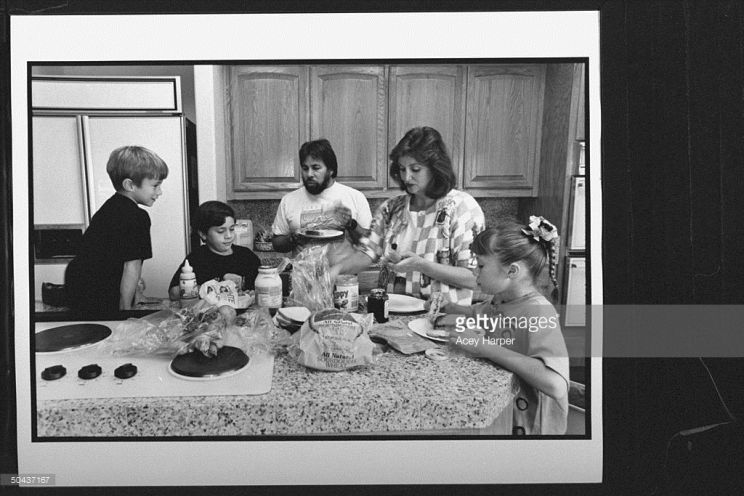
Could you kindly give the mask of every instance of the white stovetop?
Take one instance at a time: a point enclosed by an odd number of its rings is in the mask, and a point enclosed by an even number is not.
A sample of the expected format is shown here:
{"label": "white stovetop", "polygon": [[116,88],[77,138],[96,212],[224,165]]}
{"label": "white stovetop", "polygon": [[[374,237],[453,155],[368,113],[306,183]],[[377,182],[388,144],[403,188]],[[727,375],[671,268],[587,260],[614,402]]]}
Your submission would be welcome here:
{"label": "white stovetop", "polygon": [[[157,355],[113,356],[104,353],[95,345],[75,350],[47,353],[36,353],[35,379],[38,400],[80,399],[86,398],[153,397],[184,396],[256,395],[268,393],[271,388],[274,359],[272,354],[251,355],[248,365],[233,375],[212,379],[186,379],[176,376],[169,371],[170,357]],[[40,377],[43,369],[59,364],[66,368],[66,375],[58,380],[46,381]],[[80,379],[77,374],[81,367],[96,363],[102,368],[102,374],[95,379],[87,380]],[[138,370],[136,375],[128,379],[115,378],[114,369],[126,363],[133,363]],[[36,332],[55,327],[80,322],[38,322],[36,326]],[[94,322],[107,326],[116,332],[116,326],[121,322]]]}

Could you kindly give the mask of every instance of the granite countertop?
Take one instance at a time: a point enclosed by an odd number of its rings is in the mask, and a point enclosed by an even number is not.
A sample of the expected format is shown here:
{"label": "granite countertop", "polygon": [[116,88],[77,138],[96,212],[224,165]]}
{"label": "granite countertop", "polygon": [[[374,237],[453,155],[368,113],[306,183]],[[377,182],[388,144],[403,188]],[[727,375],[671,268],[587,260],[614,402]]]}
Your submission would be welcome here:
{"label": "granite countertop", "polygon": [[374,434],[395,433],[409,434],[426,433],[511,433],[503,429],[494,432],[492,425],[506,413],[510,430],[510,416],[515,384],[514,375],[487,361],[453,353],[447,360],[437,361],[428,358],[422,353],[407,356],[391,349],[379,355],[378,362],[369,367],[339,372],[316,371],[304,367],[283,352],[276,356],[271,390],[267,394],[255,396],[203,396],[50,400],[37,402],[37,427],[39,436],[230,436],[370,433]]}

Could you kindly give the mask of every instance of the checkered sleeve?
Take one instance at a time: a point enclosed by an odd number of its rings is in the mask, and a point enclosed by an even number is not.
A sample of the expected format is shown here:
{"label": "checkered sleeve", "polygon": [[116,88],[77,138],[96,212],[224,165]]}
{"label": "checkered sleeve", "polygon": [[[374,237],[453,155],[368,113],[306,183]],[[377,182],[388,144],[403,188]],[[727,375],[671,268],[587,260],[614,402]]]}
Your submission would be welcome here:
{"label": "checkered sleeve", "polygon": [[389,200],[382,203],[376,211],[374,216],[371,221],[369,234],[361,239],[358,250],[367,255],[376,262],[383,252],[383,242],[385,233],[387,226],[387,219],[389,219]]}
{"label": "checkered sleeve", "polygon": [[470,247],[476,235],[485,229],[485,221],[483,211],[473,197],[463,192],[459,192],[462,196],[455,209],[455,214],[451,224],[450,247],[450,253],[451,259],[456,266],[464,267],[474,270],[477,264],[475,256],[471,252]]}

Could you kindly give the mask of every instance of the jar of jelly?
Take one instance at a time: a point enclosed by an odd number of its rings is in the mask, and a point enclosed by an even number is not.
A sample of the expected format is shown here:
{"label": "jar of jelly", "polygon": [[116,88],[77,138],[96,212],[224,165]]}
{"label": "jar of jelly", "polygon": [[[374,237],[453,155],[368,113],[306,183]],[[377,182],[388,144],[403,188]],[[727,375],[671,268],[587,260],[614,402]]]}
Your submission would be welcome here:
{"label": "jar of jelly", "polygon": [[388,321],[388,313],[389,297],[384,289],[372,289],[367,301],[367,312],[374,314],[375,321],[379,323],[384,323]]}

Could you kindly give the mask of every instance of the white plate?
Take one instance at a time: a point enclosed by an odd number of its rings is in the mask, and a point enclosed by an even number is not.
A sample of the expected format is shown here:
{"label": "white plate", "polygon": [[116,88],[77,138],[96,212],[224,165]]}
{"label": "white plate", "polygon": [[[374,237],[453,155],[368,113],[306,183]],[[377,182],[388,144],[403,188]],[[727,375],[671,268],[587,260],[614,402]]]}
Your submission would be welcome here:
{"label": "white plate", "polygon": [[343,231],[331,229],[302,229],[298,232],[303,236],[312,239],[332,239],[344,236],[343,235]]}
{"label": "white plate", "polygon": [[408,323],[409,328],[415,333],[423,337],[434,341],[443,342],[447,342],[449,338],[444,338],[434,337],[427,335],[427,331],[433,330],[433,326],[427,318],[423,316],[423,318],[416,319]]}
{"label": "white plate", "polygon": [[389,307],[388,305],[389,312],[396,313],[416,313],[425,311],[424,305],[425,301],[411,296],[398,294],[389,294]]}
{"label": "white plate", "polygon": [[296,324],[301,324],[309,318],[312,313],[305,307],[297,306],[299,307],[283,307],[279,309],[277,313],[282,315],[282,317],[291,321]]}

